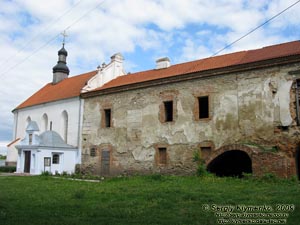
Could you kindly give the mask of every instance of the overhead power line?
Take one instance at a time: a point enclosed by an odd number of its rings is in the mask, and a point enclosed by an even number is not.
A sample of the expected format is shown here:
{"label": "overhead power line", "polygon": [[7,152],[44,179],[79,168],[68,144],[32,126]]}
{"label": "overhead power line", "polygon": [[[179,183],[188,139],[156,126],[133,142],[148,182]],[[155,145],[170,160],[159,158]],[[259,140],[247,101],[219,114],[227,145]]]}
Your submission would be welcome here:
{"label": "overhead power line", "polygon": [[[59,33],[58,33],[52,37],[42,45],[35,50],[29,55],[27,56],[17,63],[10,67],[6,70],[0,74],[0,77],[17,67],[26,61],[38,52],[45,47],[54,40],[61,34]],[[102,5],[106,0],[102,0],[102,1],[92,8],[85,13],[71,24],[63,30],[64,32],[69,29],[81,20],[90,13]],[[69,11],[67,12],[61,16],[58,20],[62,17],[67,13],[69,12]],[[24,49],[25,49],[26,45],[22,50],[20,50],[17,54]],[[79,0],[81,1],[83,0]],[[29,42],[28,44],[30,44]]]}
{"label": "overhead power line", "polygon": [[[227,45],[223,48],[214,53],[212,56],[214,56],[218,54],[233,45],[239,41],[252,33],[258,29],[271,21],[280,15],[300,2],[300,0],[299,0],[294,3],[275,15],[260,25],[251,30],[247,33],[246,34]],[[59,33],[58,33],[47,41],[42,45],[38,48],[31,54],[26,57],[19,62],[9,68],[0,74],[0,77],[5,74],[12,70],[26,61],[54,40],[61,34]],[[63,30],[65,31],[69,29],[76,24],[86,16],[99,7],[107,0],[103,0],[89,10],[76,20],[64,29]],[[56,21],[60,20],[60,19],[68,13],[79,4],[82,0],[78,2],[71,8],[59,17]],[[28,46],[27,45],[31,43],[36,37],[40,35],[40,33],[37,35],[25,45],[24,46],[21,50],[19,50],[17,54],[23,50]],[[5,61],[5,62],[11,59],[11,56],[10,58]]]}
{"label": "overhead power line", "polygon": [[242,39],[246,37],[257,30],[265,25],[274,19],[288,10],[300,2],[300,0],[299,0],[294,3],[286,8],[275,15],[258,26],[248,32],[244,35],[227,45],[213,54],[211,57],[218,55],[221,52],[230,47]]}
{"label": "overhead power line", "polygon": [[55,24],[65,16],[69,13],[83,1],[81,0],[78,1],[78,2],[74,4],[74,5],[64,12],[57,18],[54,20],[47,26],[42,30],[40,31],[35,35],[20,48],[15,54],[10,56],[1,62],[3,63],[0,64],[0,68],[8,62],[14,58],[25,49],[36,39],[43,33],[49,30],[50,27]]}
{"label": "overhead power line", "polygon": [[64,29],[65,31],[69,29],[81,20],[86,16],[99,7],[107,0],[101,0],[103,1],[99,1],[101,2],[95,6],[88,11],[79,18],[76,20],[70,25]]}

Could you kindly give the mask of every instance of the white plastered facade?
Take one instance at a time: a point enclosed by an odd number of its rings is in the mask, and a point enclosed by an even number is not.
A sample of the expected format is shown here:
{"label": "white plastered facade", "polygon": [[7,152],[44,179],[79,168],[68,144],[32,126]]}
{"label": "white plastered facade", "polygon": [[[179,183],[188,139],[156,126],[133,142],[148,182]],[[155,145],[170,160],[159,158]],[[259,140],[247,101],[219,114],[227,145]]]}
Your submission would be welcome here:
{"label": "white plastered facade", "polygon": [[[53,131],[45,131],[38,135],[39,131],[36,121],[31,121],[27,127],[25,136],[16,147],[18,152],[17,157],[18,155],[16,171],[18,173],[29,173],[33,175],[38,175],[46,171],[53,174],[59,173],[60,174],[65,172],[70,174],[75,172],[75,164],[76,164],[78,148],[71,145],[66,144],[62,138],[57,132]],[[37,129],[33,130],[27,129],[34,124]]]}
{"label": "white plastered facade", "polygon": [[[19,139],[21,140],[25,138],[26,134],[26,128],[29,121],[35,121],[40,129],[37,133],[38,135],[47,130],[52,130],[58,133],[63,138],[66,143],[75,147],[78,149],[76,157],[75,163],[81,163],[81,133],[80,135],[83,115],[83,108],[84,100],[79,97],[63,99],[56,101],[35,105],[28,107],[14,110],[14,123],[13,140]],[[80,90],[83,92],[99,87],[117,77],[125,74],[123,67],[123,56],[119,53],[112,55],[110,63],[99,68],[98,73],[87,81],[87,85]],[[8,163],[13,163],[17,162],[18,156],[16,145],[20,144],[20,141],[15,141],[9,148],[6,161]],[[67,114],[67,124],[65,120]]]}

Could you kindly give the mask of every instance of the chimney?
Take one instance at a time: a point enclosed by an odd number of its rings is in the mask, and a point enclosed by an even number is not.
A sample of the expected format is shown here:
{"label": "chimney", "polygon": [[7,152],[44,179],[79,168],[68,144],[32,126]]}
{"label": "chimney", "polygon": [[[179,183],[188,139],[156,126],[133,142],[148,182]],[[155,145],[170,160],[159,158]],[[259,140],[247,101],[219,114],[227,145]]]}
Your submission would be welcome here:
{"label": "chimney", "polygon": [[171,60],[167,57],[163,57],[165,58],[161,58],[157,60],[156,61],[156,67],[157,71],[158,69],[162,69],[167,68],[171,66],[170,61]]}
{"label": "chimney", "polygon": [[112,56],[111,57],[111,63],[116,62],[123,63],[124,59],[121,53],[117,53]]}

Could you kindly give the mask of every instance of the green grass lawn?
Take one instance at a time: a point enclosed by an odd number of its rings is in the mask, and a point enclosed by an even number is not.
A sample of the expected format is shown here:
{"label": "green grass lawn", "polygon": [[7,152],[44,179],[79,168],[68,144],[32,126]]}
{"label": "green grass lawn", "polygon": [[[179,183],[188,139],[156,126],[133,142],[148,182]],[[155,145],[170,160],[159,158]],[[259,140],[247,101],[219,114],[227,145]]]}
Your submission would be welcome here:
{"label": "green grass lawn", "polygon": [[[297,182],[277,180],[270,181],[208,177],[182,177],[153,175],[151,176],[107,179],[98,183],[57,179],[50,177],[37,176],[33,177],[0,177],[0,224],[44,225],[49,224],[53,225],[100,224],[136,224],[140,225],[149,224],[166,224],[170,225],[181,224],[217,224],[217,217],[211,208],[215,205],[229,205],[235,207],[241,204],[248,206],[265,205],[273,207],[274,213],[277,204],[291,204],[296,206],[294,211],[284,211],[290,214],[287,220],[287,224],[300,224],[300,186]],[[203,204],[207,204],[211,209],[203,210]]]}

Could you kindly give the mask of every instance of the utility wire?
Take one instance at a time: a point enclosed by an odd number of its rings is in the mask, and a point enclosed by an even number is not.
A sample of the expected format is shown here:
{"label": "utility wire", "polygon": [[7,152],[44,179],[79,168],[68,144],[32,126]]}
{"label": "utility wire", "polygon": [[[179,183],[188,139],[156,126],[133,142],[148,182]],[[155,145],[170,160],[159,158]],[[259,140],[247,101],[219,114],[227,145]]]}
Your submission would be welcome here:
{"label": "utility wire", "polygon": [[102,0],[101,2],[94,7],[92,8],[84,14],[79,18],[76,20],[70,25],[64,29],[65,31],[69,29],[81,20],[90,13],[95,10],[103,4],[106,0]]}
{"label": "utility wire", "polygon": [[69,13],[76,7],[77,7],[82,0],[79,0],[78,2],[71,7],[61,15],[42,30],[35,35],[35,36],[25,43],[21,49],[20,49],[13,55],[12,55],[1,62],[3,63],[0,64],[0,69],[6,63],[17,56],[18,54],[28,47],[28,45],[36,39],[43,33],[49,29],[52,25],[56,23],[62,18]]}
{"label": "utility wire", "polygon": [[[34,52],[23,59],[19,62],[10,67],[2,73],[1,72],[0,77],[4,75],[10,71],[17,67],[26,61],[34,55],[39,51],[45,47],[59,36],[62,33],[58,33],[41,46],[34,51]],[[95,6],[89,10],[76,20],[70,25],[63,30],[65,31],[69,29],[81,20],[90,13],[102,5],[106,0],[103,0]]]}
{"label": "utility wire", "polygon": [[234,41],[227,45],[223,48],[214,53],[211,57],[218,55],[219,53],[230,47],[242,39],[249,35],[255,31],[268,23],[277,17],[282,14],[286,11],[294,6],[300,2],[300,0],[297,1],[291,5],[275,15],[269,19],[265,21],[265,22],[251,30],[247,33]]}
{"label": "utility wire", "polygon": [[[233,45],[242,39],[249,35],[255,31],[280,15],[300,2],[300,0],[299,0],[294,3],[280,12],[269,19],[257,27],[251,30],[247,33],[241,37],[231,43],[227,45],[223,48],[214,53],[211,57],[216,55]],[[22,60],[6,70],[6,71],[0,74],[0,77],[6,73],[10,71],[20,65],[26,61],[31,57],[34,55],[43,48],[45,47],[51,42],[59,36],[61,34],[57,34],[50,39],[44,44],[37,49],[31,54]],[[89,10],[76,20],[70,25],[63,30],[65,31],[69,29],[76,24],[86,16],[93,11],[102,5],[106,0],[102,0],[95,6]],[[64,16],[63,14],[59,19]],[[24,46],[23,50],[25,48]]]}

